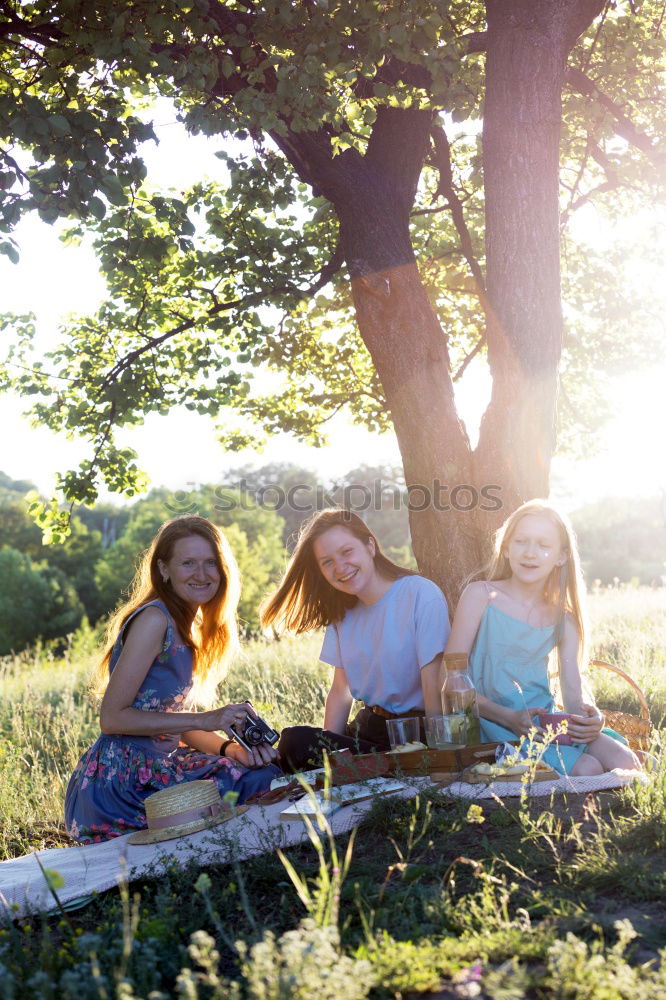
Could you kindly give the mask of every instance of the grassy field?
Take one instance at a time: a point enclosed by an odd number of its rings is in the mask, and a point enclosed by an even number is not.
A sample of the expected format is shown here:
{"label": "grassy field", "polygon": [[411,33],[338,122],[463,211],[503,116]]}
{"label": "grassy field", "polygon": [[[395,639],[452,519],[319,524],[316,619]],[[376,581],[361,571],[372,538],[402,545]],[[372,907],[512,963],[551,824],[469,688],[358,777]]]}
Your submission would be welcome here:
{"label": "grassy field", "polygon": [[[647,786],[545,809],[529,802],[460,804],[435,791],[412,801],[378,801],[355,838],[348,872],[333,852],[344,855],[348,837],[321,846],[321,857],[310,845],[289,851],[291,863],[311,887],[311,913],[305,908],[278,857],[263,856],[234,869],[174,870],[158,880],[104,895],[67,921],[43,918],[0,929],[0,998],[59,997],[86,1000],[234,997],[252,1000],[399,997],[441,990],[440,997],[465,997],[666,1000],[666,962],[660,962],[666,937],[666,740],[656,735],[656,764]],[[64,788],[81,751],[96,737],[97,719],[85,696],[85,679],[94,654],[94,635],[79,634],[65,654],[55,659],[42,649],[0,662],[0,860],[68,842],[61,821]],[[591,655],[625,667],[648,695],[655,725],[666,726],[666,592],[621,590],[591,595]],[[223,700],[248,697],[277,728],[294,721],[319,722],[328,674],[317,662],[318,638],[247,644],[226,685]],[[636,703],[628,686],[611,674],[594,671],[592,678],[600,706],[636,712]],[[335,911],[339,896],[339,918],[316,919],[321,910]]]}

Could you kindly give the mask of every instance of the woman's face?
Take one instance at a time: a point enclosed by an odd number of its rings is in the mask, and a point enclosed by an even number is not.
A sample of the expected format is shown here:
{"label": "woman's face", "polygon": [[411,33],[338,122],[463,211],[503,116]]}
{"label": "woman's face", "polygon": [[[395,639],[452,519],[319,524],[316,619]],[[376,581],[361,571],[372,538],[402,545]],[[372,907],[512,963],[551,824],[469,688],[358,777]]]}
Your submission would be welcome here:
{"label": "woman's face", "polygon": [[364,599],[376,585],[377,573],[374,562],[375,544],[373,539],[369,539],[367,543],[357,537],[344,526],[336,525],[321,534],[313,543],[313,553],[318,566],[325,579],[337,590]]}
{"label": "woman's face", "polygon": [[210,543],[199,535],[193,535],[179,540],[174,544],[171,557],[166,561],[158,560],[158,566],[163,578],[167,578],[170,582],[173,590],[180,598],[195,609],[211,600],[218,591],[222,579],[215,553]]}

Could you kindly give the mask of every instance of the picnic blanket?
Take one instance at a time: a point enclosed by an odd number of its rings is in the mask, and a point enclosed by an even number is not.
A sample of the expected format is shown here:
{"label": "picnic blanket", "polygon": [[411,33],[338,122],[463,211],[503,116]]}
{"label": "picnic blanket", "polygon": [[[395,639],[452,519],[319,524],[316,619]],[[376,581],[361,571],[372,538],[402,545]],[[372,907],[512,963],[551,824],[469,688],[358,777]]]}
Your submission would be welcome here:
{"label": "picnic blanket", "polygon": [[[217,827],[178,839],[149,845],[129,845],[128,835],[97,844],[44,850],[37,853],[45,870],[57,872],[65,883],[56,894],[63,905],[82,897],[142,878],[158,876],[169,867],[194,862],[203,867],[211,863],[238,862],[253,856],[308,841],[308,833],[301,819],[287,822],[279,818],[285,803],[277,802],[270,805],[255,804],[242,814]],[[16,919],[32,914],[56,911],[57,906],[34,854],[0,863],[0,917]],[[648,780],[639,771],[612,771],[595,778],[564,778],[536,783],[528,787],[529,794],[541,796],[565,792],[577,794],[621,786],[635,779]],[[457,782],[442,791],[444,795],[473,799],[495,796],[502,798],[520,794],[522,785],[498,781],[487,787]],[[335,835],[347,832],[359,824],[372,805],[371,799],[347,806],[330,816],[328,821]],[[411,799],[424,789],[433,787],[428,777],[406,779],[405,786],[393,795]]]}

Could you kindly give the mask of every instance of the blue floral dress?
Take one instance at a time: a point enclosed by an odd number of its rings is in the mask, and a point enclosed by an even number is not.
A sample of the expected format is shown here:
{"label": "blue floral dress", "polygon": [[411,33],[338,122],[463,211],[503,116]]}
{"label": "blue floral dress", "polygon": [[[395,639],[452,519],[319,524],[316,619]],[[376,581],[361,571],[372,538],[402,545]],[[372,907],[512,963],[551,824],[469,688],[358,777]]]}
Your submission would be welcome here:
{"label": "blue floral dress", "polygon": [[[70,835],[82,843],[97,842],[147,827],[144,800],[156,791],[177,783],[200,779],[214,779],[222,795],[229,791],[237,792],[239,803],[269,788],[271,780],[282,772],[274,765],[250,769],[229,758],[208,755],[180,744],[178,735],[136,736],[102,734],[79,761],[69,782],[65,802],[65,822]],[[125,632],[130,621],[148,606],[156,606],[166,615],[167,627],[162,651],[151,665],[132,705],[142,711],[178,712],[192,710],[192,652],[180,638],[173,620],[162,601],[154,601],[138,609],[125,625],[114,646],[108,669],[113,670],[121,654]]]}

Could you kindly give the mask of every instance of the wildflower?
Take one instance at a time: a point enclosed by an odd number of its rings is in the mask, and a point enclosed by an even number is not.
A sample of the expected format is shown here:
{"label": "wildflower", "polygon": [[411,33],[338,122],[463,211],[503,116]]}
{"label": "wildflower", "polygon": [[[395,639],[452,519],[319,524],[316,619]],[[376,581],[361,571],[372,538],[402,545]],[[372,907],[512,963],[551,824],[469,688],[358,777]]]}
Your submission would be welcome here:
{"label": "wildflower", "polygon": [[474,803],[469,806],[466,816],[466,821],[471,824],[475,823],[480,824],[484,822],[485,818],[482,807],[475,803]]}

